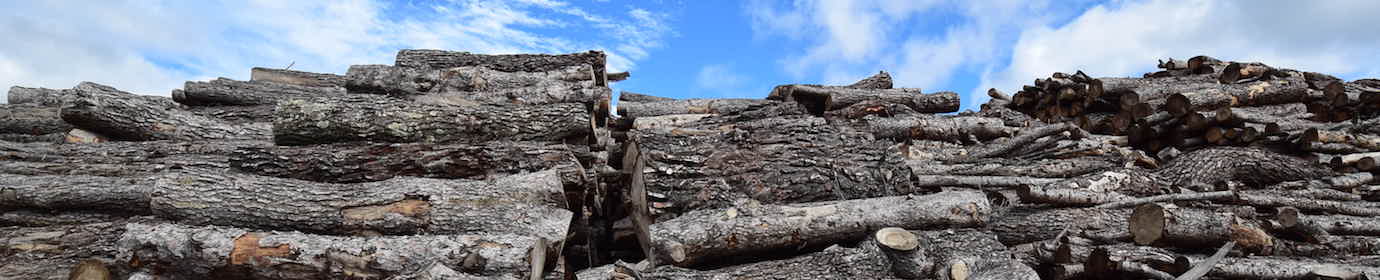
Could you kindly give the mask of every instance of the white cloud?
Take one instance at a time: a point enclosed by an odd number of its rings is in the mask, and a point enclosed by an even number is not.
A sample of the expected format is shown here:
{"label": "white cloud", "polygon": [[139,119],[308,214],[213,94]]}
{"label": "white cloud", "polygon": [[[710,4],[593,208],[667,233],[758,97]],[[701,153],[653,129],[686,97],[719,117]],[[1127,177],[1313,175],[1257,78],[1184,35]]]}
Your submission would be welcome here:
{"label": "white cloud", "polygon": [[[183,81],[206,79],[221,76],[246,80],[250,67],[294,65],[294,69],[322,72],[342,73],[350,64],[389,63],[399,48],[436,48],[488,53],[561,53],[603,48],[609,55],[610,69],[627,71],[661,45],[664,37],[673,34],[665,14],[630,7],[622,12],[592,13],[566,2],[551,0],[498,1],[494,0],[452,0],[421,7],[420,12],[394,10],[405,8],[369,0],[350,0],[329,2],[253,0],[247,1],[182,2],[106,1],[19,1],[8,6],[11,15],[0,19],[0,36],[24,42],[0,46],[0,101],[5,100],[3,89],[13,85],[68,88],[82,81],[96,81],[136,92],[166,95],[172,88],[180,88]],[[553,36],[551,30],[563,31]]]}
{"label": "white cloud", "polygon": [[711,64],[702,67],[696,76],[696,86],[704,89],[724,91],[732,90],[736,90],[744,85],[747,79],[740,74],[733,70],[731,66],[726,64]]}
{"label": "white cloud", "polygon": [[1337,74],[1347,78],[1374,74],[1380,67],[1380,54],[1374,47],[1380,44],[1380,19],[1369,13],[1380,9],[1380,1],[1335,1],[1313,2],[1281,1],[1178,1],[1156,0],[1142,2],[1128,2],[1094,7],[1069,23],[1058,28],[1038,27],[1025,30],[1014,47],[1009,66],[985,75],[982,84],[968,97],[980,103],[986,100],[985,89],[992,87],[1012,91],[1035,78],[1048,76],[1052,72],[1082,70],[1093,76],[1135,76],[1153,70],[1155,60],[1170,57],[1182,59],[1201,54],[1211,55],[1220,59],[1264,62],[1275,66]]}

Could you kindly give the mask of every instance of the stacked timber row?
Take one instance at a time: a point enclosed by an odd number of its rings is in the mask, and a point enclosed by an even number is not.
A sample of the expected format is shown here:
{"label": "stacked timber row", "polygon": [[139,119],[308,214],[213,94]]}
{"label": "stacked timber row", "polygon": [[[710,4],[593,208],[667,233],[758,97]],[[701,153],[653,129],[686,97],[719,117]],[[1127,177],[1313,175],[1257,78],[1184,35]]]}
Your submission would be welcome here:
{"label": "stacked timber row", "polygon": [[1380,183],[1374,178],[1380,171],[1380,81],[1345,81],[1328,75],[1204,57],[1160,61],[1158,71],[1134,78],[1055,73],[1009,95],[992,88],[981,111],[960,112],[958,93],[895,87],[889,73],[881,72],[848,85],[792,84],[777,86],[763,98],[677,99],[621,91],[615,107],[609,83],[629,78],[627,73],[607,73],[603,53],[490,55],[434,50],[402,50],[393,65],[354,65],[343,75],[255,67],[248,82],[225,79],[189,82],[169,98],[138,95],[90,82],[62,90],[14,87],[0,122],[0,278],[155,279],[985,279],[1380,279]]}

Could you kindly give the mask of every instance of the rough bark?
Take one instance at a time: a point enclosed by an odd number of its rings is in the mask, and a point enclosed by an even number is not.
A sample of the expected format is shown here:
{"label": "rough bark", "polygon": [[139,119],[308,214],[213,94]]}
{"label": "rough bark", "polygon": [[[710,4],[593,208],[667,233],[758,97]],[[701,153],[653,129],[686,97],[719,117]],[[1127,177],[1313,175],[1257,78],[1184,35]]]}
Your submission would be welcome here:
{"label": "rough bark", "polygon": [[1237,257],[1233,258],[1225,258],[1207,273],[1207,277],[1222,279],[1270,279],[1291,280],[1316,279],[1316,273],[1320,273],[1326,270],[1339,270],[1363,275],[1368,279],[1373,279],[1380,276],[1380,268],[1361,266],[1277,258],[1257,257]]}
{"label": "rough bark", "polygon": [[1119,164],[1109,160],[1094,158],[1075,158],[1071,159],[1026,161],[1017,162],[1006,161],[948,164],[926,160],[906,160],[907,164],[915,175],[944,175],[967,176],[1016,176],[1046,178],[1066,178],[1119,167]]}
{"label": "rough bark", "polygon": [[59,107],[47,107],[28,104],[0,104],[0,134],[16,134],[39,135],[58,133],[64,133],[72,129],[71,125],[62,120]]}
{"label": "rough bark", "polygon": [[735,208],[698,210],[684,214],[674,219],[652,225],[651,230],[659,261],[684,267],[723,257],[748,255],[811,246],[861,240],[874,230],[886,227],[919,228],[950,227],[969,227],[978,225],[988,219],[992,207],[982,192],[946,192],[922,196],[899,196],[809,204],[783,205],[741,205]]}
{"label": "rough bark", "polygon": [[653,102],[672,101],[677,99],[672,98],[656,96],[645,94],[633,92],[624,91],[620,91],[618,101],[623,102],[643,102],[641,103]]}
{"label": "rough bark", "polygon": [[296,145],[364,141],[391,142],[481,142],[503,140],[527,140],[550,141],[584,137],[592,132],[591,116],[584,105],[568,103],[530,106],[516,105],[494,105],[456,106],[416,104],[384,97],[346,96],[314,99],[293,99],[280,102],[276,111],[273,131],[275,143],[282,145]]}
{"label": "rough bark", "polygon": [[345,76],[327,73],[314,73],[310,72],[281,69],[258,67],[251,68],[251,81],[273,82],[275,83],[311,87],[331,87],[342,88],[346,85]]}
{"label": "rough bark", "polygon": [[404,49],[397,52],[395,65],[401,67],[442,69],[447,68],[473,66],[484,66],[501,72],[543,72],[575,66],[593,66],[598,73],[605,71],[604,67],[606,56],[603,52],[594,51],[566,54],[525,54],[491,55],[439,50],[411,49]]}
{"label": "rough bark", "polygon": [[241,125],[270,127],[274,119],[274,112],[276,104],[268,105],[232,106],[194,106],[186,109],[189,111],[204,116],[219,120],[230,124]]}
{"label": "rough bark", "polygon": [[7,100],[8,104],[33,104],[37,106],[54,107],[62,106],[64,102],[72,100],[71,90],[65,89],[32,88],[16,86],[12,86],[7,93]]}
{"label": "rough bark", "polygon": [[892,273],[897,277],[904,279],[925,279],[935,264],[925,255],[925,250],[921,249],[918,236],[911,232],[901,228],[890,227],[877,230],[870,242],[876,244],[889,261]]}
{"label": "rough bark", "polygon": [[868,124],[870,130],[879,138],[930,140],[960,143],[966,143],[974,140],[985,141],[1014,135],[1018,129],[1006,126],[1001,119],[978,117],[948,117],[938,118],[918,116],[912,117],[879,119]]}
{"label": "rough bark", "polygon": [[753,109],[778,102],[769,100],[740,98],[742,99],[686,99],[649,102],[638,102],[626,101],[620,102],[617,108],[619,116],[626,118],[636,118],[683,114],[730,114]]}
{"label": "rough bark", "polygon": [[121,262],[114,260],[119,251],[115,244],[126,231],[125,223],[150,220],[143,217],[119,218],[74,224],[26,227],[0,226],[0,259],[5,260],[0,266],[0,279],[71,279],[73,269],[80,265],[92,270],[104,269],[114,279],[123,279],[129,272],[120,267]]}
{"label": "rough bark", "polygon": [[193,106],[244,105],[267,105],[276,104],[279,100],[294,97],[306,97],[345,94],[344,88],[335,87],[314,87],[256,81],[238,81],[225,78],[219,78],[208,82],[190,81],[186,82],[182,90],[173,92],[172,97],[177,102]]}
{"label": "rough bark", "polygon": [[213,170],[189,169],[159,177],[149,204],[155,214],[184,224],[234,226],[242,228],[272,230],[290,229],[323,234],[391,235],[428,234],[514,234],[563,241],[573,214],[566,209],[562,183],[558,173],[554,170],[505,177],[490,181],[466,181],[400,177],[378,182],[347,184],[316,183],[297,180],[237,174],[219,174]]}
{"label": "rough bark", "polygon": [[862,89],[893,89],[893,80],[890,74],[885,71],[879,71],[878,73],[858,81],[844,87]]}
{"label": "rough bark", "polygon": [[1166,246],[1187,248],[1214,247],[1229,241],[1236,241],[1240,246],[1260,250],[1273,244],[1273,239],[1256,226],[1236,221],[1238,218],[1229,213],[1221,213],[1210,210],[1193,208],[1180,208],[1163,204],[1145,204],[1135,208],[1129,219],[1129,229],[1136,244]]}
{"label": "rough bark", "polygon": [[187,111],[182,105],[175,103],[172,99],[152,96],[141,96],[121,91],[111,87],[88,82],[84,82],[73,89],[75,100],[63,107],[61,113],[63,120],[77,127],[104,135],[116,140],[146,141],[151,140],[196,140],[219,139],[255,139],[264,138],[269,134],[267,127],[250,125],[232,125]]}
{"label": "rough bark", "polygon": [[634,120],[633,129],[640,130],[670,130],[682,127],[688,126],[701,119],[712,116],[714,114],[674,114],[672,115],[666,115],[650,117],[642,117]]}
{"label": "rough bark", "polygon": [[835,245],[818,252],[810,253],[782,260],[766,261],[740,265],[711,270],[698,270],[673,266],[661,266],[649,271],[643,271],[638,279],[649,280],[674,279],[774,279],[780,280],[815,279],[896,279],[887,268],[887,261],[876,248],[861,246],[857,248],[849,248]]}
{"label": "rough bark", "polygon": [[12,210],[17,209],[35,209],[59,211],[74,210],[104,210],[112,213],[135,214],[148,214],[149,195],[153,188],[153,181],[147,177],[111,177],[72,175],[46,175],[36,176],[5,174],[0,174],[0,209]]}
{"label": "rough bark", "polygon": [[435,269],[436,265],[473,277],[486,277],[492,279],[526,279],[531,273],[528,257],[538,243],[537,238],[521,235],[440,235],[357,237],[315,235],[292,232],[257,232],[234,228],[210,226],[195,227],[172,224],[154,224],[130,223],[116,245],[119,253],[114,261],[129,264],[133,269],[159,277],[229,279],[296,279],[351,278],[381,279]]}
{"label": "rough bark", "polygon": [[868,100],[881,100],[887,103],[898,104],[903,104],[920,113],[941,113],[958,111],[959,101],[957,94],[952,92],[943,92],[924,94],[917,89],[863,89],[835,86],[803,85],[782,85],[776,87],[766,99],[772,100],[797,102],[813,114],[822,115],[827,111],[842,109],[854,104]]}
{"label": "rough bark", "polygon": [[38,135],[26,134],[0,133],[0,141],[27,143],[63,143],[66,135],[65,133],[55,133]]}
{"label": "rough bark", "polygon": [[916,175],[913,179],[913,186],[921,188],[936,189],[940,189],[940,187],[955,187],[977,189],[988,189],[1017,188],[1025,186],[1038,185],[1042,185],[1056,182],[1060,179],[1048,178],[1020,177],[1008,176],[959,176],[937,175]]}
{"label": "rough bark", "polygon": [[1007,248],[997,241],[996,236],[988,232],[971,229],[961,229],[957,230],[939,230],[914,232],[919,236],[919,242],[927,257],[934,261],[933,278],[958,280],[999,279],[1040,279],[1035,270],[1016,260],[1011,258]]}
{"label": "rough bark", "polygon": [[1128,228],[1126,219],[1131,213],[1131,209],[1058,208],[1025,206],[1013,207],[1002,215],[995,216],[991,222],[987,224],[986,229],[995,233],[1003,244],[1011,245],[1020,244],[1052,239],[1059,235],[1066,228],[1075,234],[1113,233],[1109,235],[1125,234]]}
{"label": "rough bark", "polygon": [[632,135],[639,144],[652,172],[647,173],[648,191],[668,196],[668,207],[661,210],[676,212],[708,208],[722,208],[732,206],[737,199],[752,198],[765,203],[793,203],[863,198],[907,194],[922,191],[911,185],[910,175],[900,154],[888,144],[872,140],[871,135],[844,127],[827,125],[824,119],[810,116],[791,116],[739,121],[733,116],[718,116],[699,120],[696,127],[663,131],[633,131]]}
{"label": "rough bark", "polygon": [[1066,206],[1089,206],[1132,199],[1137,196],[1161,193],[1167,191],[1168,187],[1161,179],[1150,172],[1136,169],[1121,169],[1089,174],[1048,184],[1033,184],[1023,186],[1020,190],[1020,195],[1023,201],[1034,203],[1049,203]]}
{"label": "rough bark", "polygon": [[231,166],[243,172],[273,177],[290,178],[320,182],[345,183],[380,181],[400,176],[442,178],[486,179],[505,174],[533,172],[577,164],[572,150],[565,145],[525,142],[499,141],[472,145],[462,144],[436,144],[414,143],[388,144],[345,144],[298,146],[252,147],[237,150],[230,162]]}
{"label": "rough bark", "polygon": [[1165,168],[1155,171],[1172,185],[1185,186],[1196,184],[1211,184],[1221,181],[1237,181],[1252,185],[1268,185],[1287,181],[1304,180],[1336,175],[1331,171],[1320,168],[1300,158],[1275,153],[1255,148],[1225,147],[1212,147],[1189,152],[1172,161]]}
{"label": "rough bark", "polygon": [[590,103],[600,96],[589,81],[591,77],[588,66],[563,68],[539,72],[504,72],[482,67],[461,67],[437,69],[398,67],[382,65],[353,65],[347,73],[348,82],[346,86],[350,92],[384,94],[422,99],[427,94],[442,100],[449,99],[451,103],[522,104]]}
{"label": "rough bark", "polygon": [[[14,143],[0,142],[0,159],[17,161],[67,164],[75,166],[102,164],[118,165],[144,163],[170,165],[223,165],[223,161],[214,158],[233,155],[238,149],[254,147],[267,147],[273,145],[266,141],[234,140],[209,140],[193,142],[172,141],[114,142],[88,143],[77,145],[56,145],[36,143]],[[85,167],[71,167],[75,171]]]}
{"label": "rough bark", "polygon": [[1285,218],[1286,211],[1280,211],[1280,215],[1276,219],[1282,224],[1287,227],[1302,225],[1312,226],[1331,234],[1340,235],[1349,235],[1380,236],[1380,218],[1372,217],[1363,217],[1340,215],[1304,215],[1295,210],[1289,218]]}

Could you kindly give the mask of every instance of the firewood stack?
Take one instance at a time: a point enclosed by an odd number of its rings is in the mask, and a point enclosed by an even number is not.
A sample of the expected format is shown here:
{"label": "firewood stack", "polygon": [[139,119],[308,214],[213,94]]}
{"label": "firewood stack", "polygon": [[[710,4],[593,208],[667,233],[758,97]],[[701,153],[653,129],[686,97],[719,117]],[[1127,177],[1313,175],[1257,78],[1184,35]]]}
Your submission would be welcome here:
{"label": "firewood stack", "polygon": [[991,89],[981,111],[950,114],[960,107],[957,93],[896,87],[884,71],[848,85],[791,84],[778,86],[763,98],[679,99],[622,91],[615,105],[609,83],[629,78],[629,73],[606,73],[603,52],[552,55],[488,55],[436,50],[402,50],[393,65],[354,65],[343,75],[254,67],[250,80],[191,81],[168,98],[133,94],[92,82],[61,90],[14,87],[0,124],[0,278],[77,279],[1155,279],[1380,279],[1380,181],[1375,180],[1380,158],[1380,82],[1367,79],[1347,82],[1327,75],[1205,57],[1161,60],[1158,71],[1133,79],[1056,73],[1010,95]]}

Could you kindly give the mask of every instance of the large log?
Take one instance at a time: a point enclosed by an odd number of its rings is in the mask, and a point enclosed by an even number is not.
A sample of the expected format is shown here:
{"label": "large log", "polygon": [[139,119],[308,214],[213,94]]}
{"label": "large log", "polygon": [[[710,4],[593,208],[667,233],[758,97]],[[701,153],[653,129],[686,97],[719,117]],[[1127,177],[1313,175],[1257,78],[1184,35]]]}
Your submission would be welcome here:
{"label": "large log", "polygon": [[577,164],[570,148],[564,145],[528,142],[498,141],[472,145],[466,144],[437,144],[415,143],[383,144],[346,144],[247,148],[238,150],[230,161],[231,166],[243,172],[273,177],[290,178],[320,182],[349,183],[380,181],[400,176],[444,178],[486,179],[498,175],[537,171]]}
{"label": "large log", "polygon": [[593,124],[585,105],[569,103],[525,106],[521,105],[490,105],[460,106],[416,104],[392,98],[367,96],[344,96],[312,99],[292,99],[280,102],[276,110],[273,128],[275,144],[284,145],[296,145],[364,141],[391,142],[481,142],[501,140],[527,140],[554,141],[583,138],[590,134]]}
{"label": "large log", "polygon": [[994,232],[1002,243],[1008,245],[1021,244],[1053,239],[1067,228],[1072,233],[1093,236],[1110,236],[1125,235],[1127,231],[1127,217],[1132,213],[1130,209],[1061,208],[1021,206],[1012,208],[1001,215],[997,215],[987,224],[986,229]]}
{"label": "large log", "polygon": [[1312,179],[1331,176],[1335,176],[1334,172],[1319,167],[1302,159],[1255,148],[1225,147],[1214,147],[1192,151],[1184,154],[1156,172],[1174,186],[1187,186],[1197,184],[1211,185],[1220,181],[1237,181],[1252,185],[1269,185],[1281,182]]}
{"label": "large log", "polygon": [[482,66],[505,72],[543,72],[575,66],[593,66],[597,73],[604,73],[606,56],[602,51],[594,51],[566,54],[518,54],[492,55],[440,50],[412,49],[404,49],[397,52],[395,66],[417,68],[431,68],[436,69],[471,66]]}
{"label": "large log", "polygon": [[1112,169],[1122,165],[1110,160],[1092,157],[1081,157],[1068,159],[1028,161],[1012,161],[948,164],[926,160],[906,160],[907,164],[915,175],[948,175],[971,176],[1015,176],[1049,178],[1069,178],[1097,171]]}
{"label": "large log", "polygon": [[[895,279],[888,269],[887,261],[875,247],[863,246],[852,248],[834,245],[820,251],[786,259],[757,262],[709,270],[698,270],[673,266],[663,266],[639,273],[641,278],[630,279],[662,280],[700,279],[704,280],[719,279],[777,279],[781,280],[820,279]],[[630,278],[610,278],[614,279],[628,279]]]}
{"label": "large log", "polygon": [[959,107],[959,99],[957,94],[952,92],[941,92],[926,94],[922,93],[917,89],[864,89],[834,86],[802,85],[783,85],[775,87],[766,99],[781,101],[790,101],[799,103],[812,113],[820,116],[826,111],[842,109],[854,104],[868,100],[880,100],[886,103],[905,105],[920,113],[944,113],[957,111]]}
{"label": "large log", "polygon": [[311,233],[368,235],[373,234],[397,235],[420,234],[514,234],[546,238],[553,241],[564,240],[573,213],[567,210],[560,175],[554,170],[505,177],[490,181],[446,180],[402,177],[376,182],[349,184],[316,183],[297,180],[237,174],[220,174],[216,170],[189,169],[158,177],[149,205],[156,215],[187,224],[234,226],[244,228],[270,230],[292,229]]}
{"label": "large log", "polygon": [[195,227],[173,224],[154,224],[130,223],[117,243],[118,253],[114,261],[127,264],[135,270],[155,276],[177,279],[381,279],[439,269],[461,272],[467,277],[497,279],[528,279],[532,273],[529,258],[534,249],[553,252],[556,248],[540,248],[538,238],[521,235],[504,234],[492,235],[439,235],[356,237],[316,235],[293,232],[258,232],[235,228],[210,226]]}
{"label": "large log", "polygon": [[195,106],[240,105],[266,105],[275,104],[282,99],[294,97],[305,97],[344,94],[344,89],[337,87],[314,87],[256,81],[238,81],[225,78],[219,78],[214,80],[204,82],[196,81],[189,81],[184,84],[184,89],[173,91],[172,98],[179,103]]}
{"label": "large log", "polygon": [[699,120],[696,127],[661,131],[635,131],[631,132],[648,161],[647,188],[649,192],[665,195],[669,200],[667,211],[676,212],[707,208],[723,208],[733,205],[736,199],[753,198],[765,203],[793,203],[900,195],[919,192],[911,183],[911,175],[899,153],[887,143],[872,140],[871,135],[847,127],[827,125],[823,118],[804,116],[791,116],[734,122],[734,116],[716,116]]}
{"label": "large log", "polygon": [[727,209],[709,209],[690,212],[668,221],[653,224],[650,229],[659,262],[685,267],[724,257],[741,256],[827,244],[862,240],[874,230],[886,227],[919,228],[967,227],[976,226],[988,219],[993,207],[982,192],[954,191],[921,196],[897,196],[810,204],[778,205],[749,204]]}
{"label": "large log", "polygon": [[1145,204],[1135,208],[1129,218],[1129,229],[1136,244],[1180,247],[1185,248],[1215,247],[1230,241],[1234,241],[1245,250],[1254,250],[1256,253],[1273,246],[1275,241],[1260,228],[1229,213],[1216,212],[1212,210],[1192,208],[1183,208],[1162,204]]}
{"label": "large log", "polygon": [[75,99],[63,107],[61,113],[63,120],[77,127],[104,135],[114,140],[130,140],[137,141],[160,140],[250,139],[264,138],[269,134],[267,127],[252,125],[232,125],[187,111],[183,106],[168,98],[151,96],[143,96],[121,91],[111,87],[88,82],[84,82],[73,89]]}
{"label": "large log", "polygon": [[64,133],[72,129],[71,125],[62,120],[59,108],[39,106],[30,104],[0,104],[0,134],[16,134],[39,135],[58,133]]}
{"label": "large log", "polygon": [[343,88],[345,85],[345,77],[337,74],[319,73],[282,69],[259,67],[255,67],[251,69],[250,81],[270,82],[282,84],[312,87],[332,87]]}
{"label": "large log", "polygon": [[461,67],[436,69],[399,67],[383,65],[352,65],[347,73],[347,89],[354,93],[370,93],[419,98],[424,95],[461,99],[453,102],[469,102],[503,104],[545,104],[578,102],[590,103],[600,96],[590,81],[589,66],[578,66],[539,72],[504,72],[482,67]]}
{"label": "large log", "polygon": [[635,118],[682,114],[731,114],[766,106],[778,101],[760,99],[732,98],[730,99],[687,99],[647,102],[639,102],[625,101],[618,104],[617,109],[619,116],[626,118]]}
{"label": "large log", "polygon": [[245,125],[270,125],[273,121],[276,104],[270,104],[266,105],[234,106],[194,106],[186,109],[196,114],[213,118],[232,124]]}
{"label": "large log", "polygon": [[16,86],[12,86],[7,93],[7,103],[12,104],[33,104],[39,106],[54,107],[58,107],[62,106],[64,102],[72,99],[71,94],[71,90],[64,89],[33,88]]}
{"label": "large log", "polygon": [[148,214],[149,196],[153,188],[153,181],[146,176],[140,177],[110,177],[75,175],[44,175],[36,176],[5,174],[0,174],[0,210],[30,209],[60,211],[89,210],[100,210],[118,214]]}
{"label": "large log", "polygon": [[874,135],[880,138],[927,140],[966,143],[974,140],[983,141],[1012,136],[1016,133],[1017,128],[1005,126],[1003,121],[995,118],[973,117],[942,117],[938,118],[914,116],[913,117],[880,119],[868,124]]}
{"label": "large log", "polygon": [[[0,265],[0,279],[122,279],[129,272],[121,268],[121,262],[113,261],[118,253],[117,242],[126,231],[125,224],[129,222],[150,221],[145,217],[119,218],[73,224],[20,227],[12,226],[0,227],[0,255],[5,261],[4,265]],[[78,266],[92,272],[103,272],[108,278],[69,278]],[[94,273],[97,277],[103,273]]]}
{"label": "large log", "polygon": [[1356,279],[1374,279],[1380,276],[1380,268],[1370,266],[1342,264],[1284,258],[1252,257],[1237,257],[1235,258],[1225,258],[1206,274],[1206,276],[1219,279],[1268,279],[1291,280],[1318,279],[1347,279],[1345,278],[1324,278],[1319,276],[1334,276],[1339,274],[1358,274],[1364,278],[1352,278]]}

